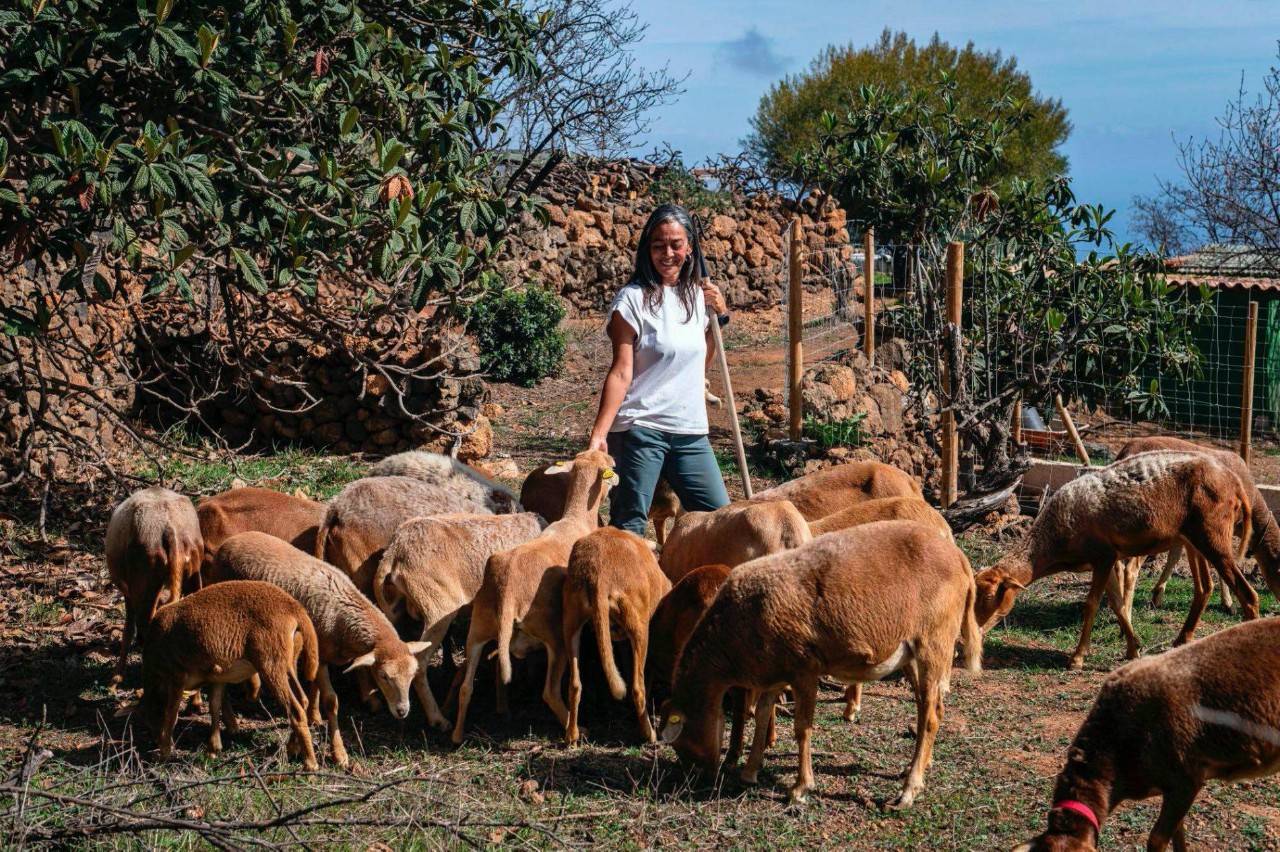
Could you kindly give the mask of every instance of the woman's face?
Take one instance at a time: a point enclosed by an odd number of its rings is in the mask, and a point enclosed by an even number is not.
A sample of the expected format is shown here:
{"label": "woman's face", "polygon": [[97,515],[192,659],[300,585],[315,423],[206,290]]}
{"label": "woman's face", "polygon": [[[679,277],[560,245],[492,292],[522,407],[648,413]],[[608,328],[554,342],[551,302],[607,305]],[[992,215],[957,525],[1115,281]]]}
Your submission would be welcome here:
{"label": "woman's face", "polygon": [[687,234],[683,226],[676,222],[668,221],[657,225],[651,234],[650,249],[651,260],[663,284],[673,284],[678,280],[681,269],[691,250]]}

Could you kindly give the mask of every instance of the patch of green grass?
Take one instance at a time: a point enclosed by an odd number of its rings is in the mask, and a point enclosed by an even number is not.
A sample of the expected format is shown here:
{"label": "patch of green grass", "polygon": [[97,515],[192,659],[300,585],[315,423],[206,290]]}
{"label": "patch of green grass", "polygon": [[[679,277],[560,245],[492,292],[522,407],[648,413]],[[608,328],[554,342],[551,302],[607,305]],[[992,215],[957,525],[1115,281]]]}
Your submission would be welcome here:
{"label": "patch of green grass", "polygon": [[241,479],[247,484],[287,491],[302,488],[312,499],[325,500],[335,495],[344,485],[366,474],[368,465],[349,457],[322,455],[314,451],[300,448],[286,448],[275,452],[252,456],[217,455],[208,450],[206,459],[178,454],[162,459],[159,464],[147,462],[139,465],[135,472],[147,479],[162,479],[175,482],[177,490],[193,494],[217,493],[231,487],[232,479]]}

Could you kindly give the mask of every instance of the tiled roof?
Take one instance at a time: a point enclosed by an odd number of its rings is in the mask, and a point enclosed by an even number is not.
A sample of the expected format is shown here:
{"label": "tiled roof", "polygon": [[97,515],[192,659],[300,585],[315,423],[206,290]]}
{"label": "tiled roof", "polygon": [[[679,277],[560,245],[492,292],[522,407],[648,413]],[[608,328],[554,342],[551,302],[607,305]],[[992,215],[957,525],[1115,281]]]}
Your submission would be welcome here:
{"label": "tiled roof", "polygon": [[1171,258],[1165,262],[1166,281],[1173,284],[1198,287],[1204,285],[1214,289],[1248,289],[1280,291],[1280,258],[1272,253],[1241,246],[1209,245],[1189,254]]}

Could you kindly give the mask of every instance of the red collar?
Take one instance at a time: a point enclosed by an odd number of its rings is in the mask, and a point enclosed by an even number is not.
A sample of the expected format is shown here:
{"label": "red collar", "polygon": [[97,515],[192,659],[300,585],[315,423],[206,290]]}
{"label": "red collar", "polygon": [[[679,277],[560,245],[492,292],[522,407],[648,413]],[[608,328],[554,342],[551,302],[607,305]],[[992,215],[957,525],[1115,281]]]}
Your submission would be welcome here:
{"label": "red collar", "polygon": [[1094,811],[1087,805],[1079,801],[1073,800],[1062,800],[1053,804],[1051,810],[1066,810],[1077,814],[1085,819],[1094,829],[1100,835],[1100,823]]}

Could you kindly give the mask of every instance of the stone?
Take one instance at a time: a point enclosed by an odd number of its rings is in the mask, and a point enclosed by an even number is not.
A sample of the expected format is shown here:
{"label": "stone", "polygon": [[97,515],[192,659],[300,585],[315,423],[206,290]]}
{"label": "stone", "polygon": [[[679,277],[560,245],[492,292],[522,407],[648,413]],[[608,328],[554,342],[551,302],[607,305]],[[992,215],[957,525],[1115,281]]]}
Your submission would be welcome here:
{"label": "stone", "polygon": [[868,396],[875,400],[880,412],[881,420],[884,431],[895,434],[901,432],[903,425],[903,412],[904,406],[903,393],[891,384],[876,384],[868,390]]}
{"label": "stone", "polygon": [[764,265],[766,260],[766,251],[758,244],[752,244],[745,249],[744,257],[749,267],[760,267]]}
{"label": "stone", "polygon": [[908,392],[910,388],[910,384],[906,375],[900,370],[891,370],[889,376],[890,382],[904,394]]}
{"label": "stone", "polygon": [[884,431],[883,421],[881,417],[879,407],[875,399],[869,395],[859,397],[854,404],[854,411],[865,415],[862,424],[864,434],[871,436],[881,435]]}
{"label": "stone", "polygon": [[608,209],[592,211],[593,219],[595,227],[607,238],[612,237],[614,232],[614,221],[612,213]]}
{"label": "stone", "polygon": [[471,466],[484,475],[494,479],[516,480],[520,478],[520,471],[514,460],[510,458],[499,458],[486,461],[475,462]]}
{"label": "stone", "polygon": [[481,413],[491,420],[499,418],[505,413],[504,407],[497,403],[489,402],[481,405]]}
{"label": "stone", "polygon": [[487,417],[480,415],[473,422],[471,431],[463,436],[458,450],[457,457],[464,462],[468,462],[485,458],[492,452],[494,439],[492,427]]}
{"label": "stone", "polygon": [[380,447],[389,447],[399,442],[400,438],[398,430],[393,427],[389,427],[377,432],[372,435],[371,439],[374,444]]}
{"label": "stone", "polygon": [[369,373],[365,375],[364,387],[366,395],[375,397],[379,397],[386,393],[390,386],[390,382],[385,376],[380,373]]}
{"label": "stone", "polygon": [[722,239],[726,239],[732,236],[737,229],[737,223],[735,219],[729,216],[722,214],[718,214],[712,217],[711,223],[711,230],[714,235]]}
{"label": "stone", "polygon": [[831,411],[837,399],[830,386],[822,383],[811,383],[802,388],[803,411],[806,416],[813,416],[821,420],[831,419]]}
{"label": "stone", "polygon": [[829,385],[836,399],[842,401],[852,401],[857,392],[857,381],[853,370],[848,367],[838,364],[823,364],[817,368],[814,374],[814,380]]}

